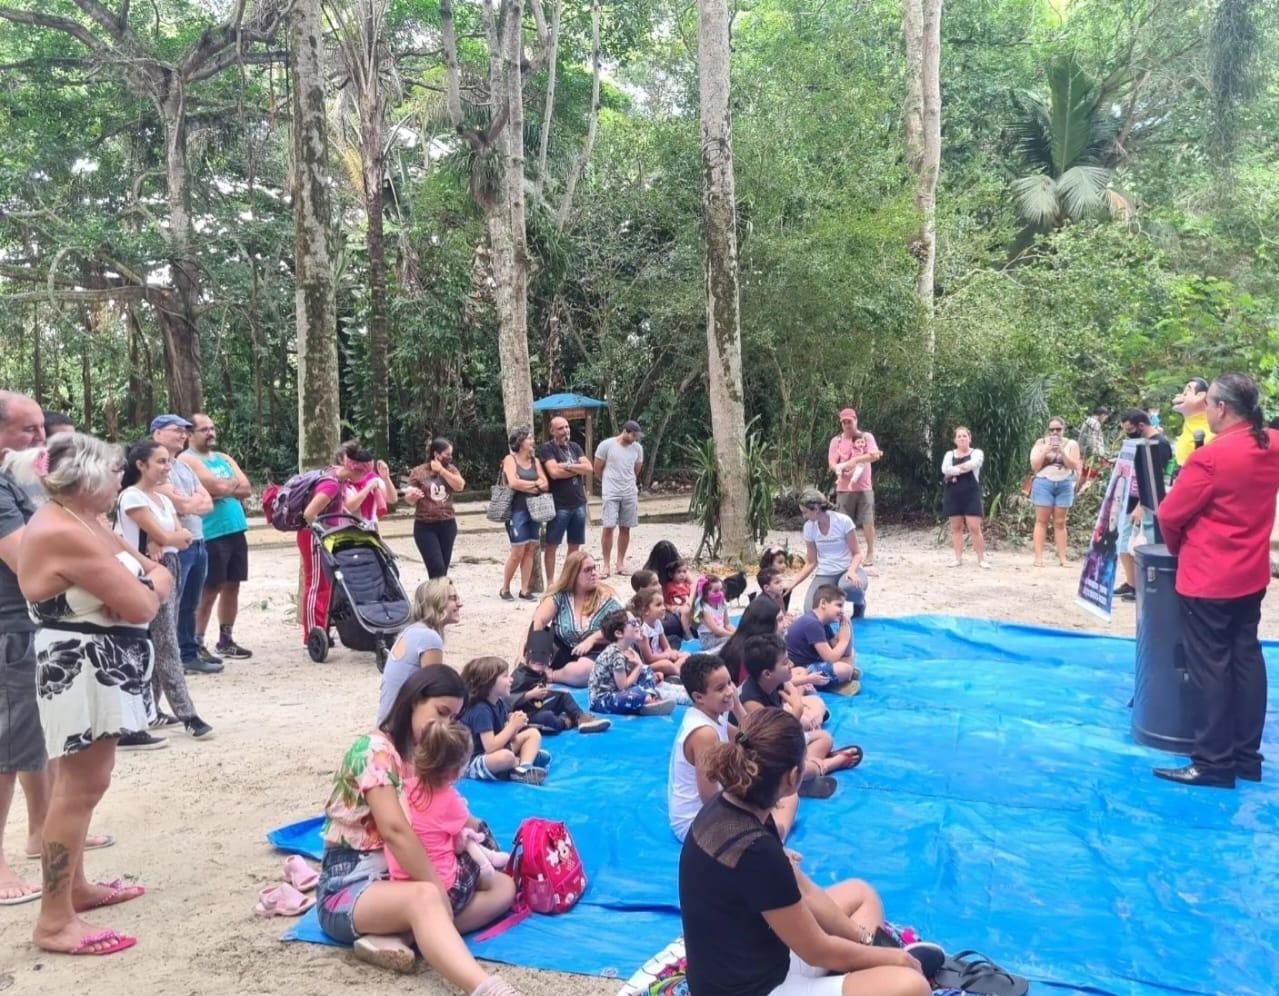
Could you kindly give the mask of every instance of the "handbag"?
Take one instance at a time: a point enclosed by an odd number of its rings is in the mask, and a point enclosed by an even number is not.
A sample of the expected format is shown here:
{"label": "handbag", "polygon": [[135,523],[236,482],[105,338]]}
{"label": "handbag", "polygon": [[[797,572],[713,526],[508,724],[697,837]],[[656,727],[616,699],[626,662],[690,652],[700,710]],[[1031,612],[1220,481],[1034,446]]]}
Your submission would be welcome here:
{"label": "handbag", "polygon": [[490,500],[485,513],[488,520],[497,523],[503,523],[509,520],[515,491],[506,483],[506,477],[504,471],[500,471],[498,482],[491,486],[490,495]]}
{"label": "handbag", "polygon": [[526,506],[532,520],[540,525],[549,522],[555,518],[556,512],[553,495],[549,493],[534,495],[527,495],[526,500]]}

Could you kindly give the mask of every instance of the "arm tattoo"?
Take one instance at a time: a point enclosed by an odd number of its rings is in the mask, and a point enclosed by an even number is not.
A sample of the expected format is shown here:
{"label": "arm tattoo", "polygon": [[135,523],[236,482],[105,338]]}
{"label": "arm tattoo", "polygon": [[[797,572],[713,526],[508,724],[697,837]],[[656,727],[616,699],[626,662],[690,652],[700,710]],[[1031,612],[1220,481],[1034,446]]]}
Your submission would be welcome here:
{"label": "arm tattoo", "polygon": [[58,842],[46,841],[44,846],[42,860],[43,886],[44,892],[52,896],[69,887],[71,866],[69,848]]}

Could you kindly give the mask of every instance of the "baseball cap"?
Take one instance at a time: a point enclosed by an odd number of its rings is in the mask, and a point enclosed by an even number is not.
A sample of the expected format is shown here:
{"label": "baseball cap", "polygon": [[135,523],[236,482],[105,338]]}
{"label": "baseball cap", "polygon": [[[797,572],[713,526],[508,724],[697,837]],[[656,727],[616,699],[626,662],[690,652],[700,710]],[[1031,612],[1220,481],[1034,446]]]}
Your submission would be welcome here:
{"label": "baseball cap", "polygon": [[849,407],[840,411],[839,416],[840,420],[843,421],[849,419],[854,419],[857,417],[857,413],[854,408]]}
{"label": "baseball cap", "polygon": [[627,420],[623,426],[623,431],[628,432],[638,437],[642,437],[643,431],[639,423],[633,420]]}
{"label": "baseball cap", "polygon": [[192,428],[193,424],[189,421],[175,414],[167,413],[158,415],[151,421],[149,431],[153,433],[158,430],[176,425],[186,429]]}
{"label": "baseball cap", "polygon": [[815,507],[827,509],[831,506],[825,495],[820,490],[810,487],[802,490],[798,498],[798,502],[799,506]]}

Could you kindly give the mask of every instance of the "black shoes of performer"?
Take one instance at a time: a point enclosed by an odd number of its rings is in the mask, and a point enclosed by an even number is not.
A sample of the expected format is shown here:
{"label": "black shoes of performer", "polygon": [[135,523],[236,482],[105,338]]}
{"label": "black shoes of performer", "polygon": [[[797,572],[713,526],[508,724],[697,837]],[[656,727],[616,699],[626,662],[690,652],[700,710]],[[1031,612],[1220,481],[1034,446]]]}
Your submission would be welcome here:
{"label": "black shoes of performer", "polygon": [[1261,764],[1249,767],[1236,767],[1235,774],[1237,778],[1252,782],[1262,782]]}
{"label": "black shoes of performer", "polygon": [[1182,768],[1154,768],[1154,774],[1158,777],[1166,780],[1185,785],[1231,789],[1235,787],[1235,773],[1219,774],[1204,770],[1193,764]]}

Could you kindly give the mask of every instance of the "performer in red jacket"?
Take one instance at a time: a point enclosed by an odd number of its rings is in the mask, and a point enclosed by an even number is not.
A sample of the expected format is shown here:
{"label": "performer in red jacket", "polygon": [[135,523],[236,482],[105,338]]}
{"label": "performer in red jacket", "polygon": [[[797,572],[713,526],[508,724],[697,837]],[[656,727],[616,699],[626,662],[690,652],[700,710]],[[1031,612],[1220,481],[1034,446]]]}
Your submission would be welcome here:
{"label": "performer in red jacket", "polygon": [[1259,782],[1262,760],[1260,750],[1267,700],[1267,676],[1257,633],[1262,599],[1270,580],[1269,539],[1276,515],[1276,493],[1279,489],[1279,432],[1265,428],[1256,384],[1244,374],[1228,373],[1211,382],[1206,413],[1214,441],[1192,453],[1158,512],[1162,534],[1170,551],[1179,556],[1176,578],[1188,671],[1199,696],[1195,743],[1189,767],[1155,769],[1156,776],[1183,784],[1233,788],[1237,777]]}

